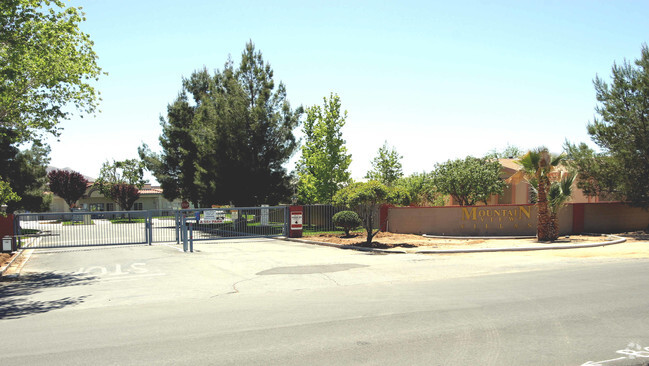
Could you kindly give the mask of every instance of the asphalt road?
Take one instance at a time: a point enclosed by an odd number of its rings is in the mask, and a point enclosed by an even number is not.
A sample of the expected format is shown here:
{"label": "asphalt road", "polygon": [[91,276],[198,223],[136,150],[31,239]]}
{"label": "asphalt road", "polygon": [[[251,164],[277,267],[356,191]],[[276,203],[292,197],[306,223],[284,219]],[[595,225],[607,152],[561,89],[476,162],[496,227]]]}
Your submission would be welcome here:
{"label": "asphalt road", "polygon": [[497,255],[428,256],[416,255],[378,255],[274,241],[242,241],[238,243],[200,246],[198,253],[187,254],[169,246],[36,253],[28,263],[20,280],[0,283],[0,365],[139,365],[143,364],[284,365],[330,365],[349,364],[372,365],[645,365],[649,363],[649,260],[581,260],[537,259],[533,256]]}

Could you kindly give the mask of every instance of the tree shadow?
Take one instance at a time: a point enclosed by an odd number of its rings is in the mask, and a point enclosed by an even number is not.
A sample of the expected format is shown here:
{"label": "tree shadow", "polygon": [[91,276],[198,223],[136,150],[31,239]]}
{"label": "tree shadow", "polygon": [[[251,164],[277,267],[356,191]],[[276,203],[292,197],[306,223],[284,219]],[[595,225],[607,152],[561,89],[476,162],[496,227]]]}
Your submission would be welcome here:
{"label": "tree shadow", "polygon": [[32,299],[31,296],[50,288],[56,288],[88,285],[96,282],[97,277],[84,274],[48,272],[28,274],[17,277],[0,277],[0,319],[15,319],[31,315],[48,312],[70,306],[76,305],[84,301],[87,295],[74,297],[66,297],[55,300],[41,301]]}

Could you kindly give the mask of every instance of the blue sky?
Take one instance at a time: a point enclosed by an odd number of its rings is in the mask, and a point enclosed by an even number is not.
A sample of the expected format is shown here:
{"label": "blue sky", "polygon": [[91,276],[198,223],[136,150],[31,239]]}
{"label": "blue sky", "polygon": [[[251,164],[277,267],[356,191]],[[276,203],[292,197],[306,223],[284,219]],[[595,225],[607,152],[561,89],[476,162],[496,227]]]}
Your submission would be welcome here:
{"label": "blue sky", "polygon": [[105,160],[134,158],[142,142],[158,150],[159,118],[181,89],[181,78],[200,68],[221,69],[229,54],[237,64],[246,42],[251,39],[274,69],[276,81],[284,81],[292,106],[322,104],[322,97],[337,93],[349,115],[343,133],[352,157],[352,177],[364,177],[379,147],[386,141],[401,154],[405,174],[431,170],[435,163],[470,155],[481,156],[494,148],[503,149],[508,143],[526,149],[544,145],[559,153],[565,139],[575,142],[590,141],[585,127],[593,118],[596,102],[592,79],[598,74],[608,81],[612,63],[639,58],[641,45],[649,41],[649,1],[393,1],[144,1],[73,1],[67,4],[83,7],[87,18],[81,28],[92,37],[101,67],[110,74],[97,83],[103,99],[97,117],[73,118],[60,124],[65,129],[58,142],[52,139],[51,165],[71,168],[94,177]]}

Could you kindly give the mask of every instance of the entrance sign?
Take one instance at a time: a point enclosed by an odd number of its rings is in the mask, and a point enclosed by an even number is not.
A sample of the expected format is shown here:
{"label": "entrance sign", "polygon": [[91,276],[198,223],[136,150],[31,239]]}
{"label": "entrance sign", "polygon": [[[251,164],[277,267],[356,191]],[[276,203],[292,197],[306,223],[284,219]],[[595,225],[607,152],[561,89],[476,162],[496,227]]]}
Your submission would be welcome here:
{"label": "entrance sign", "polygon": [[302,212],[298,211],[294,211],[292,212],[291,213],[291,227],[289,227],[293,230],[302,230],[303,215]]}
{"label": "entrance sign", "polygon": [[203,217],[200,221],[199,223],[201,224],[205,224],[222,223],[225,221],[225,212],[221,210],[205,210],[203,213]]}

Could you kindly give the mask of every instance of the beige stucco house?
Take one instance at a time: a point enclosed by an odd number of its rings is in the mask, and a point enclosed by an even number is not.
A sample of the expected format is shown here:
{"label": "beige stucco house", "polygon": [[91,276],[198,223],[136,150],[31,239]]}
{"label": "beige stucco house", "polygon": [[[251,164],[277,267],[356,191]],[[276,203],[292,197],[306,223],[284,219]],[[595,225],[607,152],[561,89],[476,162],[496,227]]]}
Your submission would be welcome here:
{"label": "beige stucco house", "polygon": [[[522,167],[516,163],[516,159],[498,159],[503,168],[500,176],[507,184],[502,195],[493,195],[488,202],[489,205],[516,204],[526,204],[530,203],[530,185],[520,173]],[[577,180],[573,184],[573,193],[569,202],[576,203],[583,203],[606,202],[599,197],[586,196],[581,189],[577,188]],[[560,168],[557,172],[550,174],[565,174],[566,168]],[[452,206],[457,204],[451,196],[448,205]]]}
{"label": "beige stucco house", "polygon": [[[163,197],[161,187],[153,186],[146,184],[140,190],[140,197],[135,203],[131,210],[172,210],[181,208],[181,200],[177,199],[173,201],[169,201]],[[123,210],[115,202],[103,196],[96,187],[92,187],[92,183],[88,183],[88,187],[84,196],[77,201],[77,206],[86,211],[118,211]],[[50,211],[55,212],[69,212],[69,207],[61,197],[54,195],[50,207]]]}

